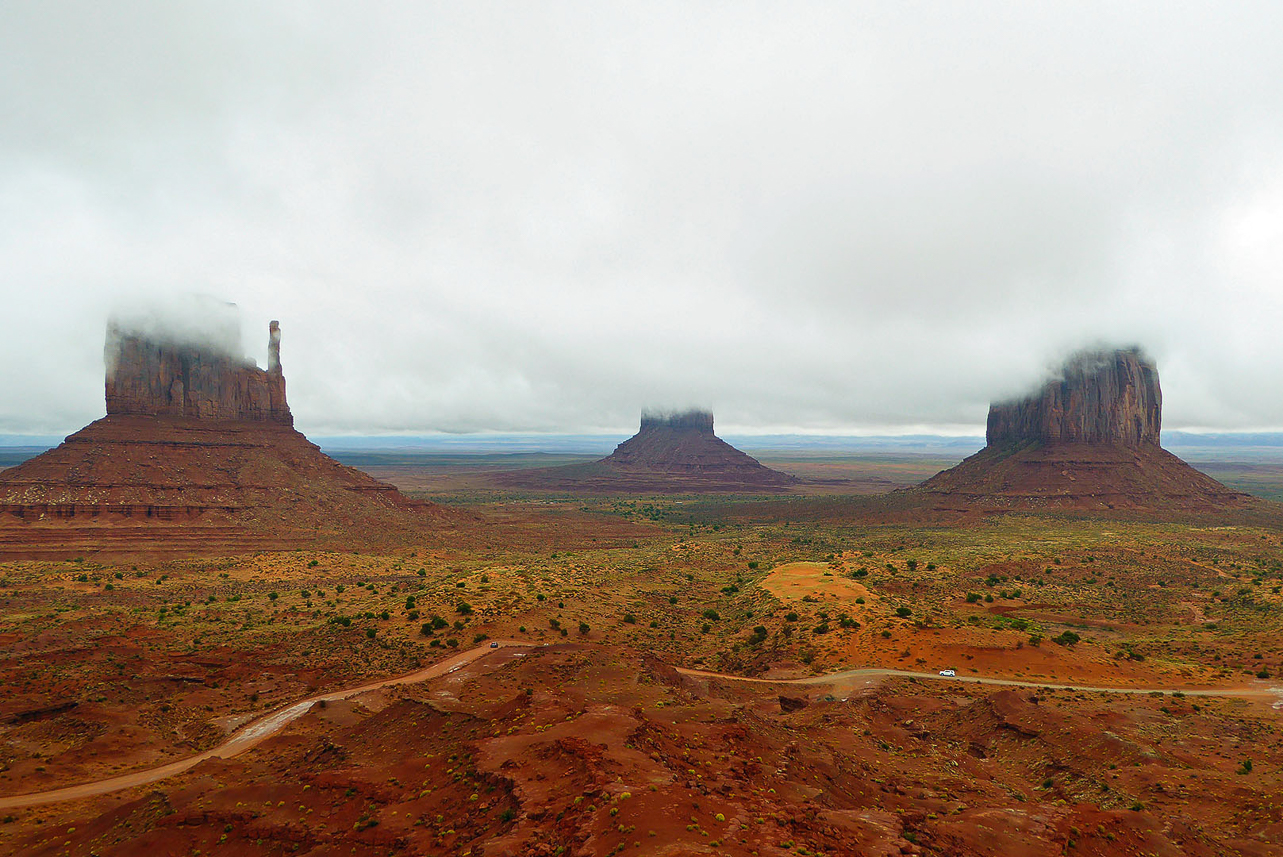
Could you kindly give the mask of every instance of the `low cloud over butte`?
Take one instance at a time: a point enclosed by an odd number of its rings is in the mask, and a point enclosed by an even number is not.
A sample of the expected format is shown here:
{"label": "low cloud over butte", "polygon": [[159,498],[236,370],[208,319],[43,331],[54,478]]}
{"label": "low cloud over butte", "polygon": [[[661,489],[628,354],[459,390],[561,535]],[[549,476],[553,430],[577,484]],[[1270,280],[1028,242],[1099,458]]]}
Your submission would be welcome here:
{"label": "low cloud over butte", "polygon": [[981,431],[988,402],[1029,390],[1069,352],[1097,344],[1140,344],[1163,368],[1167,427],[1283,427],[1283,398],[1271,395],[1283,356],[1277,325],[1283,301],[1283,8],[1276,4],[1032,4],[831,6],[646,4],[390,6],[59,2],[9,5],[0,20],[0,241],[4,332],[0,347],[0,433],[66,433],[100,414],[104,322],[119,301],[195,291],[239,303],[254,357],[267,364],[261,332],[269,318],[287,320],[297,423],[310,432],[631,430],[640,404],[705,403],[727,430]]}

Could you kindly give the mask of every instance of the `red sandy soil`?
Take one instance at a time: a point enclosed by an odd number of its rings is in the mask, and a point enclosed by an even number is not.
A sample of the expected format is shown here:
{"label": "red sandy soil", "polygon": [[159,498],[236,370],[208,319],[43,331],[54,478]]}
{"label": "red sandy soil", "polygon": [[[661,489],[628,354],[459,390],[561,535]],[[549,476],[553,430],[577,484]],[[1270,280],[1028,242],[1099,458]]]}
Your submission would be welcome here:
{"label": "red sandy soil", "polygon": [[[210,759],[178,777],[127,792],[17,811],[14,823],[0,826],[0,848],[31,855],[220,854],[696,855],[874,854],[1048,855],[1053,854],[1280,855],[1283,839],[1278,721],[1234,702],[1140,697],[1123,706],[1100,694],[979,688],[944,682],[919,684],[898,680],[834,694],[826,687],[775,686],[686,676],[647,656],[599,647],[568,645],[522,653],[505,649],[444,677],[319,706],[264,743],[233,759]],[[1246,755],[1254,759],[1253,771],[1239,774]]]}

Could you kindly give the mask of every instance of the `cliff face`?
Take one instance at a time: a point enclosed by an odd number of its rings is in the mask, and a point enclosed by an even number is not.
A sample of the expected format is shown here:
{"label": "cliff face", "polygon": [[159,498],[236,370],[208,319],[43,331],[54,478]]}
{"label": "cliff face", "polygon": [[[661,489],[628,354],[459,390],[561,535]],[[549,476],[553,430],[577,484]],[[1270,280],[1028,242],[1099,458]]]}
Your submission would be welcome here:
{"label": "cliff face", "polygon": [[[84,548],[139,550],[244,550],[267,544],[292,545],[323,537],[349,544],[356,540],[413,531],[439,510],[403,496],[393,487],[329,458],[293,428],[279,356],[280,328],[274,320],[270,326],[268,369],[262,370],[239,356],[239,324],[220,324],[216,311],[207,325],[141,327],[113,323],[107,332],[106,416],[68,437],[60,446],[0,473],[0,556],[64,556]],[[227,303],[207,304],[228,319]],[[198,323],[206,316],[187,314]]]}
{"label": "cliff face", "polygon": [[684,411],[686,412],[670,413],[643,412],[641,417],[640,432],[668,429],[678,431],[691,431],[702,434],[714,435],[713,414],[707,411],[695,410]]}
{"label": "cliff face", "polygon": [[986,448],[923,483],[918,490],[935,501],[940,509],[963,511],[970,509],[1045,510],[1175,509],[1207,511],[1248,506],[1253,500],[1218,483],[1160,447],[1161,395],[1155,364],[1134,349],[1078,354],[1067,363],[1060,376],[1026,399],[992,405],[989,413]]}
{"label": "cliff face", "polygon": [[159,341],[142,334],[124,331],[113,322],[108,328],[105,350],[107,369],[105,389],[107,415],[170,416],[222,421],[259,422],[292,425],[292,417],[286,399],[285,382],[279,359],[280,325],[272,320],[269,332],[269,367],[264,371],[242,357],[212,347]]}
{"label": "cliff face", "polygon": [[990,448],[1029,442],[1049,444],[1080,443],[1117,445],[1131,447],[1158,446],[1161,424],[1161,393],[1156,365],[1134,348],[1109,352],[1088,352],[1077,355],[1066,364],[1060,378],[1048,382],[1039,392],[1024,399],[991,405],[988,417],[986,437]]}

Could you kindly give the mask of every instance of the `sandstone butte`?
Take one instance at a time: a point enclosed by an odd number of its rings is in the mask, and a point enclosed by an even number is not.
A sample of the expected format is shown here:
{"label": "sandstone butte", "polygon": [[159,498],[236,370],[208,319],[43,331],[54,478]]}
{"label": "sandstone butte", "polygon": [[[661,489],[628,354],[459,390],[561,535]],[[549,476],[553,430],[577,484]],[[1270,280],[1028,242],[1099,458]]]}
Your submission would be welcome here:
{"label": "sandstone butte", "polygon": [[771,469],[716,436],[712,412],[697,409],[672,413],[643,412],[638,433],[618,446],[609,456],[591,463],[513,472],[502,476],[502,482],[516,487],[606,493],[616,492],[665,493],[741,492],[781,492],[798,481],[794,476]]}
{"label": "sandstone butte", "polygon": [[148,528],[169,523],[163,542],[174,550],[192,549],[193,543],[254,548],[307,531],[311,536],[338,535],[415,522],[440,511],[404,496],[392,486],[332,460],[294,428],[280,358],[280,326],[272,320],[269,330],[269,368],[205,341],[193,343],[127,330],[114,322],[108,325],[105,350],[107,415],[66,438],[61,445],[0,474],[0,554],[59,555],[79,547],[91,550],[136,539]]}
{"label": "sandstone butte", "polygon": [[643,413],[638,433],[622,443],[600,463],[624,473],[664,473],[716,479],[728,478],[747,483],[782,485],[797,481],[794,477],[771,469],[717,437],[714,432],[713,414],[707,411],[691,410],[671,414]]}
{"label": "sandstone butte", "polygon": [[993,403],[988,414],[985,449],[926,481],[918,490],[934,496],[940,508],[1091,509],[1171,507],[1200,510],[1249,505],[1252,498],[1231,490],[1160,447],[1161,395],[1157,366],[1137,349],[1080,352],[1068,360],[1058,375],[1032,394],[1015,400]]}

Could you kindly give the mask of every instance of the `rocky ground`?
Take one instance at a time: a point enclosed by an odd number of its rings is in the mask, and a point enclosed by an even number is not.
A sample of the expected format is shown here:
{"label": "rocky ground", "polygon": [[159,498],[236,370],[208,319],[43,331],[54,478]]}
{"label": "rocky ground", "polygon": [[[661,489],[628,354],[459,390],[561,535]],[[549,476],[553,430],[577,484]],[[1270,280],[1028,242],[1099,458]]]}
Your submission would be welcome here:
{"label": "rocky ground", "polygon": [[[1283,528],[1256,520],[1169,522],[1000,516],[949,527],[859,521],[828,501],[669,500],[474,501],[452,507],[452,542],[361,551],[269,551],[216,558],[170,555],[13,561],[0,566],[0,799],[144,770],[216,747],[245,723],[312,695],[411,672],[477,646],[484,657],[444,677],[327,702],[240,756],[208,760],[179,776],[108,795],[1,810],[0,851],[24,854],[388,854],[1279,854],[1283,831],[1283,712],[1268,693],[1283,668]],[[854,666],[933,673],[948,665],[961,675],[1044,683],[1167,689],[1137,696],[875,676],[823,678]],[[488,651],[488,640],[504,638],[532,646]],[[1171,693],[1226,688],[1226,698]]]}
{"label": "rocky ground", "polygon": [[1103,695],[896,681],[835,695],[825,686],[776,686],[683,676],[658,659],[580,643],[522,652],[504,649],[442,679],[319,706],[273,738],[234,760],[211,760],[172,780],[126,793],[25,811],[20,825],[5,830],[10,847],[29,854],[220,853],[471,854],[875,854],[1280,854],[1283,814],[1276,791],[1283,754],[1277,724],[1233,702],[1146,697],[1123,706]]}

